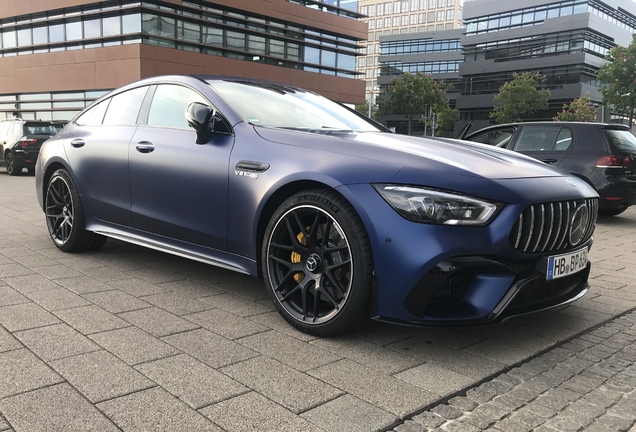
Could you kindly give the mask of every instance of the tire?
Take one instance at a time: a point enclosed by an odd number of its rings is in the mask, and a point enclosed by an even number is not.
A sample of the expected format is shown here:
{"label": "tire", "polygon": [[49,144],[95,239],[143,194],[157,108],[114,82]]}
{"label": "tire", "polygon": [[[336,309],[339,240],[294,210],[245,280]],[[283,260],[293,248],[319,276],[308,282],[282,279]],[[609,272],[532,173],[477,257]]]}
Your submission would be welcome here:
{"label": "tire", "polygon": [[618,215],[622,213],[627,210],[628,206],[627,205],[620,207],[616,208],[604,209],[600,208],[598,212],[600,216],[607,216],[609,217]]}
{"label": "tire", "polygon": [[78,252],[99,249],[105,242],[107,237],[85,230],[85,213],[79,195],[72,179],[68,172],[62,168],[54,172],[47,186],[45,197],[45,208],[47,227],[52,240],[59,249],[66,252]]}
{"label": "tire", "polygon": [[367,233],[361,220],[351,205],[340,195],[333,191],[318,189],[297,193],[281,204],[270,220],[265,233],[262,250],[262,267],[267,290],[280,314],[294,327],[304,332],[320,336],[331,336],[352,331],[364,325],[370,318],[372,293],[373,261],[371,248]]}
{"label": "tire", "polygon": [[22,168],[16,165],[15,160],[13,155],[9,150],[5,155],[5,167],[7,172],[9,176],[18,176],[21,174]]}

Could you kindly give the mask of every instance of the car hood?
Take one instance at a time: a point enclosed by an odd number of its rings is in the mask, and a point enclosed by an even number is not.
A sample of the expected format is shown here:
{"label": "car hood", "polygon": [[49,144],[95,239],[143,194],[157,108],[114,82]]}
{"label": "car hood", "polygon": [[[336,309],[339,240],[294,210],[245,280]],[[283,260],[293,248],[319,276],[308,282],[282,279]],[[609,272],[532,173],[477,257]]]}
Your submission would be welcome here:
{"label": "car hood", "polygon": [[506,150],[477,143],[450,139],[422,138],[386,133],[364,132],[365,133],[321,131],[318,133],[262,127],[256,127],[257,133],[265,139],[279,143],[310,148],[396,164],[418,170],[436,171],[471,177],[498,179],[549,177],[558,177],[566,174],[548,165],[526,156]]}

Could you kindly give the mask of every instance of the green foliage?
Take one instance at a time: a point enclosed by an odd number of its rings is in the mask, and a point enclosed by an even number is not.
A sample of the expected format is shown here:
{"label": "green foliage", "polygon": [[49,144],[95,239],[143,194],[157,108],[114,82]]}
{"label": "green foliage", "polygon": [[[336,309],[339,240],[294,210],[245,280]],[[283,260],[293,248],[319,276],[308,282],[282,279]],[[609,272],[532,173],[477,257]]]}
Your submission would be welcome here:
{"label": "green foliage", "polygon": [[597,109],[592,105],[589,94],[588,92],[583,97],[575,99],[569,104],[563,104],[563,110],[556,115],[553,119],[555,121],[566,121],[589,122],[597,122]]}
{"label": "green foliage", "polygon": [[[369,102],[367,101],[363,104],[356,104],[355,106],[355,110],[361,113],[366,116],[370,115],[369,114]],[[371,119],[376,120],[377,120],[377,118],[378,108],[376,104],[371,105]]]}
{"label": "green foliage", "polygon": [[446,92],[454,89],[451,84],[436,81],[429,75],[418,72],[414,74],[406,73],[394,79],[388,84],[387,91],[387,97],[380,100],[379,109],[380,115],[396,114],[406,116],[408,125],[408,134],[412,135],[412,122],[414,118],[418,118],[424,114],[424,106],[428,105],[432,107],[432,111],[439,114],[451,111],[445,98]]}
{"label": "green foliage", "polygon": [[513,80],[507,82],[501,87],[499,93],[493,98],[496,105],[490,116],[500,123],[508,123],[523,120],[535,112],[548,108],[548,100],[550,96],[549,90],[545,89],[539,89],[538,87],[545,79],[545,77],[533,72],[527,72],[520,75],[516,73],[513,74]]}
{"label": "green foliage", "polygon": [[601,67],[598,72],[598,79],[604,84],[601,90],[603,97],[603,103],[606,105],[613,105],[615,111],[630,118],[630,126],[636,115],[636,35],[634,33],[632,43],[627,47],[618,46],[613,48],[606,57],[609,62]]}

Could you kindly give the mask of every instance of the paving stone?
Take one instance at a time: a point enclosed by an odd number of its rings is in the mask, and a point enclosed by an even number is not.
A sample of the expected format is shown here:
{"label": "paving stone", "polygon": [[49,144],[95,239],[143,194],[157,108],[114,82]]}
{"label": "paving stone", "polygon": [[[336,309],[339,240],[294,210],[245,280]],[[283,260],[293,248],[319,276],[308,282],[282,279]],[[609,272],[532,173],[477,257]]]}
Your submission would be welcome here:
{"label": "paving stone", "polygon": [[171,291],[194,299],[213,296],[224,293],[225,291],[216,286],[214,287],[186,279],[172,282],[161,283],[158,286],[166,291]]}
{"label": "paving stone", "polygon": [[9,306],[0,307],[0,323],[8,330],[12,332],[50,325],[59,323],[61,321],[53,315],[34,303],[26,303]]}
{"label": "paving stone", "polygon": [[31,274],[29,275],[6,278],[6,277],[2,279],[17,291],[23,294],[31,292],[41,291],[58,288],[59,285],[52,281],[38,274]]}
{"label": "paving stone", "polygon": [[92,340],[128,364],[133,365],[155,360],[178,354],[179,350],[158,339],[153,337],[142,331],[133,327],[119,329],[90,335],[89,336]]}
{"label": "paving stone", "polygon": [[105,414],[120,428],[125,431],[151,431],[155,432],[172,431],[178,432],[185,431],[209,431],[220,432],[221,430],[206,418],[162,389],[154,388],[124,396],[97,404],[98,408]]}
{"label": "paving stone", "polygon": [[544,425],[545,426],[561,432],[575,432],[579,431],[583,429],[582,425],[573,421],[569,419],[557,416],[550,419],[548,419]]}
{"label": "paving stone", "polygon": [[424,432],[428,431],[424,427],[417,423],[411,420],[406,420],[404,423],[398,426],[393,429],[395,432]]}
{"label": "paving stone", "polygon": [[452,406],[444,404],[440,404],[430,410],[432,412],[447,420],[453,420],[458,418],[464,415],[462,411]]}
{"label": "paving stone", "polygon": [[59,264],[50,265],[39,267],[34,267],[33,270],[47,278],[54,280],[54,279],[81,276],[82,273],[75,271],[68,267]]}
{"label": "paving stone", "polygon": [[[593,423],[588,425],[585,427],[585,432],[617,432],[603,425],[597,423]],[[633,429],[629,432],[634,432]]]}
{"label": "paving stone", "polygon": [[498,396],[493,399],[494,402],[505,407],[511,411],[513,411],[525,405],[526,401],[520,399],[515,397],[508,394],[503,394],[500,396]]}
{"label": "paving stone", "polygon": [[199,411],[228,432],[294,432],[298,431],[319,432],[323,430],[255,392],[250,392],[234,398],[204,408]]}
{"label": "paving stone", "polygon": [[146,296],[171,292],[170,287],[164,285],[151,283],[145,280],[134,278],[128,278],[126,279],[111,280],[106,283],[110,286],[118,289],[136,297]]}
{"label": "paving stone", "polygon": [[10,264],[0,264],[0,278],[4,279],[16,276],[20,276],[32,274],[34,272],[21,264],[13,263]]}
{"label": "paving stone", "polygon": [[431,363],[426,363],[394,375],[399,379],[424,389],[440,396],[446,396],[464,388],[474,383],[474,379],[457,373]]}
{"label": "paving stone", "polygon": [[606,409],[602,407],[592,405],[585,401],[576,401],[559,413],[559,416],[570,419],[579,424],[586,426],[598,417],[599,417],[605,413]]}
{"label": "paving stone", "polygon": [[280,333],[275,331],[269,331],[240,339],[239,343],[253,350],[279,361],[300,371],[306,371],[339,361],[342,357],[308,343]]}
{"label": "paving stone", "polygon": [[335,398],[344,392],[310,376],[289,367],[275,360],[264,357],[260,357],[222,368],[221,371],[243,384],[255,390],[293,412],[299,413]]}
{"label": "paving stone", "polygon": [[88,276],[83,275],[69,278],[61,278],[56,280],[57,283],[79,295],[107,291],[112,291],[112,287],[102,282]]}
{"label": "paving stone", "polygon": [[114,432],[120,430],[97,409],[82,397],[69,384],[63,383],[0,400],[0,410],[7,418],[17,431],[41,432],[60,431],[71,432],[75,431],[80,432]]}
{"label": "paving stone", "polygon": [[29,298],[26,297],[14,289],[8,286],[0,286],[0,307],[13,305],[30,302]]}
{"label": "paving stone", "polygon": [[535,377],[522,383],[521,386],[522,386],[538,393],[543,393],[550,389],[550,388],[554,388],[562,384],[563,380],[552,377],[545,375],[539,375]]}
{"label": "paving stone", "polygon": [[463,396],[457,396],[451,399],[447,402],[452,406],[464,412],[469,412],[475,409],[479,405],[475,401]]}
{"label": "paving stone", "polygon": [[54,312],[57,316],[79,332],[86,335],[94,333],[102,332],[130,326],[130,324],[113,314],[95,305],[87,306],[61,310]]}
{"label": "paving stone", "polygon": [[64,288],[60,288],[43,291],[38,291],[26,294],[30,299],[49,311],[53,311],[81,306],[90,305],[90,302]]}
{"label": "paving stone", "polygon": [[301,417],[327,431],[338,431],[365,432],[371,430],[377,430],[386,428],[398,419],[394,416],[355,397],[350,395],[344,395],[301,414]]}
{"label": "paving stone", "polygon": [[275,312],[266,313],[249,317],[249,321],[255,322],[269,328],[303,341],[311,341],[319,339],[319,337],[302,332],[289,325],[276,310]]}
{"label": "paving stone", "polygon": [[0,353],[0,389],[0,399],[16,394],[25,392],[58,383],[63,381],[63,379],[32,353],[25,348],[16,350]]}
{"label": "paving stone", "polygon": [[18,339],[32,351],[41,358],[46,361],[50,361],[79,354],[98,350],[101,348],[89,339],[66,324],[57,324],[55,325],[17,332],[14,334]]}
{"label": "paving stone", "polygon": [[193,323],[156,307],[153,307],[129,312],[125,312],[118,315],[121,318],[156,337],[160,337],[199,328],[199,326]]}
{"label": "paving stone", "polygon": [[602,408],[606,409],[613,405],[614,401],[608,399],[602,395],[594,391],[592,391],[579,400],[588,403],[594,406],[602,407]]}
{"label": "paving stone", "polygon": [[472,388],[467,391],[466,396],[471,399],[479,403],[484,403],[489,401],[494,398],[497,394],[493,390],[486,388],[481,387]]}
{"label": "paving stone", "polygon": [[421,425],[429,429],[433,429],[437,428],[446,422],[446,420],[436,414],[429,411],[426,411],[413,417],[412,420]]}
{"label": "paving stone", "polygon": [[524,423],[516,421],[509,417],[495,423],[494,427],[507,432],[529,432],[533,429]]}
{"label": "paving stone", "polygon": [[493,391],[498,395],[501,395],[512,389],[514,386],[495,379],[490,381],[486,382],[481,385],[484,389],[489,389]]}
{"label": "paving stone", "polygon": [[[200,326],[225,337],[233,340],[263,332],[269,330],[267,327],[221,309],[213,309],[184,316],[182,317]],[[281,333],[275,332],[279,335]]]}
{"label": "paving stone", "polygon": [[229,340],[204,329],[198,329],[165,337],[162,340],[195,358],[212,367],[217,368],[243,361],[258,356],[258,353],[235,342]]}
{"label": "paving stone", "polygon": [[164,271],[159,269],[153,268],[143,269],[127,271],[126,273],[129,277],[132,276],[136,278],[144,280],[151,283],[156,284],[181,280],[186,278],[187,274],[183,273],[184,272],[179,273]]}
{"label": "paving stone", "polygon": [[524,408],[521,408],[511,414],[509,418],[512,420],[525,424],[530,428],[534,428],[544,423],[546,419],[545,417],[528,410]]}
{"label": "paving stone", "polygon": [[151,307],[151,305],[124,292],[119,290],[114,290],[110,291],[104,291],[82,295],[84,298],[110,312],[115,314],[129,311]]}
{"label": "paving stone", "polygon": [[526,403],[531,401],[537,398],[540,393],[533,391],[522,386],[520,386],[511,390],[507,395],[514,397],[523,401]]}
{"label": "paving stone", "polygon": [[211,296],[209,297],[199,299],[215,308],[219,308],[238,316],[247,317],[272,311],[274,308],[273,304],[269,303],[266,306],[233,294],[227,293]]}
{"label": "paving stone", "polygon": [[562,383],[561,387],[577,392],[581,394],[586,394],[592,390],[599,387],[603,382],[605,380],[584,376],[580,375],[576,375]]}
{"label": "paving stone", "polygon": [[82,272],[86,275],[98,280],[104,282],[121,279],[126,279],[132,276],[117,269],[110,266],[102,266],[100,267],[95,267],[83,269]]}
{"label": "paving stone", "polygon": [[494,378],[495,382],[496,381],[502,382],[508,385],[512,388],[516,386],[522,382],[522,380],[509,374],[510,373],[503,373]]}
{"label": "paving stone", "polygon": [[507,373],[511,376],[520,380],[521,381],[525,381],[530,379],[536,376],[538,373],[523,365],[512,369]]}
{"label": "paving stone", "polygon": [[137,366],[138,370],[158,384],[163,388],[193,408],[198,409],[239,395],[248,392],[247,388],[236,381],[187,355],[182,354],[171,357],[147,363]]}
{"label": "paving stone", "polygon": [[458,420],[447,423],[442,430],[449,432],[479,432],[481,429],[468,422],[464,420]]}
{"label": "paving stone", "polygon": [[552,417],[559,412],[544,405],[539,403],[535,400],[526,405],[523,409],[528,411],[532,413],[543,417],[547,419]]}
{"label": "paving stone", "polygon": [[17,349],[24,347],[17,339],[2,326],[0,326],[0,353]]}
{"label": "paving stone", "polygon": [[167,293],[156,294],[148,296],[144,296],[143,300],[174,314],[181,316],[203,311],[205,310],[214,309],[213,305],[172,292],[165,292]]}

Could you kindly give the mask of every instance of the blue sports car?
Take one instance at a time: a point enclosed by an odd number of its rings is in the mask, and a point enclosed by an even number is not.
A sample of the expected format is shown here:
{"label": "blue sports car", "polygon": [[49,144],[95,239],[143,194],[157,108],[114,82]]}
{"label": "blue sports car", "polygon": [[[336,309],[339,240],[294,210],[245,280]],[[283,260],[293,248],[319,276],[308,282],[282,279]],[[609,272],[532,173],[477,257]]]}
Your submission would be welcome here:
{"label": "blue sports car", "polygon": [[36,169],[37,193],[53,243],[62,251],[75,252],[98,249],[110,237],[260,277],[281,315],[297,329],[319,335],[332,335],[356,329],[371,318],[406,324],[462,324],[498,321],[511,316],[565,304],[581,297],[588,290],[589,258],[598,209],[598,194],[584,181],[523,155],[475,143],[398,136],[342,105],[300,88],[248,79],[207,76],[165,76],[138,81],[109,93],[84,111],[42,147]]}

